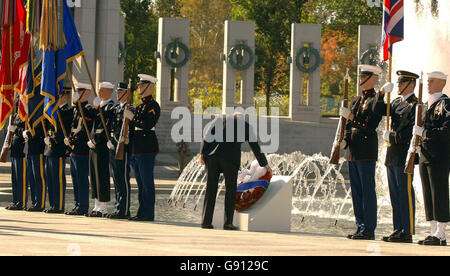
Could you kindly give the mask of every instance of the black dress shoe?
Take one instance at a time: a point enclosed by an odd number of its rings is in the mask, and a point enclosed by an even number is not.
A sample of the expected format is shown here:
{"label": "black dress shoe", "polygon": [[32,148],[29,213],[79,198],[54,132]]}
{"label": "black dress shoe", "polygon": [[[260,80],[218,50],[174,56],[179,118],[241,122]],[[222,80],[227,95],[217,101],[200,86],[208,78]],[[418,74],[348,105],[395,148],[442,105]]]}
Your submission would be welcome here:
{"label": "black dress shoe", "polygon": [[59,210],[52,208],[50,209],[48,209],[44,211],[45,213],[52,214],[64,214],[64,210]]}
{"label": "black dress shoe", "polygon": [[352,239],[353,237],[354,236],[360,233],[357,231],[353,234],[351,234],[347,235],[347,239]]}
{"label": "black dress shoe", "polygon": [[11,211],[20,211],[25,209],[16,205],[12,205],[7,207],[4,209]]}
{"label": "black dress shoe", "polygon": [[101,212],[95,211],[91,211],[90,213],[86,214],[86,217],[103,217],[103,214]]}
{"label": "black dress shoe", "polygon": [[365,234],[361,232],[357,234],[352,237],[353,240],[375,240],[375,237],[374,236],[370,236]]}
{"label": "black dress shoe", "polygon": [[76,216],[87,216],[88,213],[86,212],[82,212],[76,209],[73,210],[69,212],[65,212],[65,215]]}
{"label": "black dress shoe", "polygon": [[431,239],[432,238],[434,237],[430,235],[431,236],[427,236],[424,240],[419,240],[418,243],[419,245],[423,245],[424,242]]}
{"label": "black dress shoe", "polygon": [[33,206],[29,208],[25,211],[32,212],[42,212],[45,210],[42,208],[40,208],[36,206]]}
{"label": "black dress shoe", "polygon": [[394,231],[391,235],[387,236],[384,236],[382,239],[382,241],[387,242],[389,242],[389,239],[394,236],[399,235],[397,234],[402,233],[398,231]]}
{"label": "black dress shoe", "polygon": [[447,246],[446,240],[441,240],[438,238],[433,236],[429,239],[424,241],[423,244],[423,245],[428,246]]}
{"label": "black dress shoe", "polygon": [[206,229],[214,229],[214,226],[211,224],[203,225],[202,223],[201,228]]}
{"label": "black dress shoe", "polygon": [[129,219],[130,216],[125,215],[118,213],[114,213],[112,214],[108,214],[106,217],[110,219],[115,219],[119,220],[124,219],[122,220]]}
{"label": "black dress shoe", "polygon": [[388,242],[399,243],[411,243],[413,242],[412,235],[403,233],[404,232],[400,232],[399,234],[393,236],[388,239]]}
{"label": "black dress shoe", "polygon": [[230,230],[234,231],[239,229],[238,228],[232,224],[226,224],[228,225],[224,225],[223,229],[226,230]]}
{"label": "black dress shoe", "polygon": [[129,218],[129,220],[134,221],[154,221],[154,219],[145,217],[141,217],[135,216],[136,217]]}

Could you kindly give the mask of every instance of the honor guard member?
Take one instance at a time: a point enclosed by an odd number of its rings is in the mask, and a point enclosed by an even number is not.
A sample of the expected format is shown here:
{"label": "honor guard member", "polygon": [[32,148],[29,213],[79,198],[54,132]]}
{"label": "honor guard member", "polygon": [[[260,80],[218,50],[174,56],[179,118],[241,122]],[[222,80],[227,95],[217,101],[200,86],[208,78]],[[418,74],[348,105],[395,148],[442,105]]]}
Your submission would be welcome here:
{"label": "honor guard member", "polygon": [[27,177],[28,185],[31,191],[31,196],[32,206],[27,209],[27,211],[34,212],[41,212],[45,210],[46,193],[45,166],[45,160],[44,151],[45,147],[44,138],[44,133],[42,124],[44,124],[44,118],[35,126],[34,131],[26,130],[22,133],[25,140],[24,152],[27,159],[27,168],[28,166]]}
{"label": "honor guard member", "polygon": [[[222,172],[225,178],[226,193],[225,195],[224,230],[237,230],[237,227],[233,225],[233,220],[235,209],[238,171],[239,171],[241,159],[241,146],[243,142],[248,142],[258,162],[261,167],[266,167],[271,174],[272,172],[265,156],[261,151],[260,147],[256,140],[250,139],[253,132],[251,127],[241,114],[236,114],[233,116],[226,116],[220,117],[211,125],[212,127],[207,131],[200,148],[201,158],[201,163],[206,165],[207,171],[207,184],[203,209],[203,215],[201,227],[205,229],[210,229],[214,228],[212,224],[214,210],[218,187],[219,176]],[[218,133],[222,133],[221,137],[226,138],[225,142],[216,141],[214,138]],[[244,133],[243,137],[239,137],[239,133]],[[234,134],[230,140],[230,133]]]}
{"label": "honor guard member", "polygon": [[[66,215],[71,215],[80,216],[88,214],[89,208],[89,148],[87,144],[89,140],[86,130],[84,126],[81,111],[85,117],[85,121],[89,130],[91,130],[95,116],[95,112],[92,106],[88,102],[91,91],[91,86],[87,84],[83,84],[79,83],[72,97],[72,101],[74,105],[73,112],[73,118],[68,139],[64,139],[65,144],[69,147],[70,155],[70,168],[74,194],[74,207],[72,211],[66,212]],[[82,109],[80,111],[79,107],[80,105]]]}
{"label": "honor guard member", "polygon": [[377,103],[376,92],[374,88],[382,71],[379,67],[368,65],[360,65],[360,86],[363,92],[352,100],[349,108],[341,107],[340,116],[347,118],[346,133],[346,137],[343,141],[341,147],[348,148],[349,154],[348,160],[352,195],[353,205],[357,229],[355,234],[347,236],[349,239],[360,240],[373,240],[375,237],[375,230],[377,223],[377,200],[375,188],[375,174],[376,162],[378,158],[378,139],[376,130],[382,118],[380,110],[382,106]]}
{"label": "honor guard member", "polygon": [[[22,134],[25,129],[25,124],[20,118],[17,111],[14,116],[14,124],[8,127],[8,132],[13,133],[10,149],[11,163],[11,179],[12,185],[13,201],[12,205],[5,208],[8,210],[14,211],[19,210],[23,210],[26,208],[27,194],[27,182],[26,184],[27,175],[26,158],[24,153],[24,149],[25,141]],[[16,109],[18,105],[16,102]]]}
{"label": "honor guard member", "polygon": [[[408,179],[409,175],[404,172],[406,161],[412,138],[412,131],[415,123],[416,111],[418,100],[414,94],[414,90],[416,86],[416,81],[419,77],[418,75],[407,71],[398,71],[398,96],[391,104],[391,111],[392,131],[383,131],[383,139],[391,146],[388,146],[385,164],[387,168],[387,172],[390,196],[393,214],[393,220],[394,232],[389,236],[383,237],[383,241],[389,242],[412,243],[415,226],[414,220],[415,216],[415,199],[414,190],[412,184],[412,175],[410,182]],[[394,84],[388,82],[380,91],[378,101],[383,107],[383,115],[387,114],[387,106],[383,100],[384,94],[392,92]]]}
{"label": "honor guard member", "polygon": [[132,164],[135,173],[135,177],[138,185],[139,199],[139,208],[136,216],[129,219],[136,221],[154,221],[155,213],[155,194],[154,171],[155,158],[159,150],[158,140],[155,132],[155,128],[160,116],[160,105],[152,98],[153,89],[157,79],[149,75],[139,74],[140,80],[138,84],[140,96],[142,97],[142,103],[135,107],[135,111],[128,110],[124,112],[124,116],[130,120],[130,140],[132,147],[132,156],[134,160]]}
{"label": "honor guard member", "polygon": [[109,160],[109,151],[115,149],[104,127],[100,114],[100,109],[102,110],[106,126],[110,132],[114,114],[114,103],[111,98],[114,87],[114,85],[108,82],[104,82],[99,84],[99,97],[95,98],[93,103],[96,114],[93,127],[91,133],[93,140],[89,141],[88,145],[90,149],[89,154],[89,159],[91,187],[91,191],[92,197],[95,201],[95,206],[91,213],[88,214],[89,217],[106,217],[107,213],[107,204],[110,200],[110,183]]}
{"label": "honor guard member", "polygon": [[[125,141],[124,160],[119,160],[115,159],[116,154],[116,150],[110,150],[110,162],[115,188],[115,197],[116,201],[115,206],[115,212],[107,216],[108,218],[115,219],[128,219],[130,216],[130,194],[131,190],[130,185],[130,170],[131,146],[128,141]],[[116,89],[118,102],[114,107],[115,119],[112,123],[112,142],[116,149],[120,141],[122,128],[124,120],[123,114],[126,108],[128,97],[128,84],[120,82]]]}
{"label": "honor guard member", "polygon": [[442,93],[447,81],[447,75],[441,72],[433,72],[428,74],[428,94],[429,92],[428,106],[424,120],[424,127],[414,126],[414,135],[419,135],[421,138],[419,167],[422,184],[426,218],[431,224],[431,234],[424,240],[418,242],[423,245],[447,246],[445,229],[447,224],[450,220],[449,204],[449,183],[450,161],[450,100],[448,96]]}
{"label": "honor guard member", "polygon": [[65,137],[61,126],[60,119],[64,126],[65,130],[69,129],[72,122],[73,109],[67,105],[68,100],[68,96],[71,91],[71,88],[64,88],[59,100],[59,111],[57,119],[57,123],[56,127],[49,123],[47,125],[47,136],[44,140],[46,145],[44,153],[46,157],[46,175],[48,196],[50,208],[45,210],[46,213],[56,213],[60,214],[64,213],[65,205],[66,180],[65,175],[66,154],[68,149],[64,141]]}

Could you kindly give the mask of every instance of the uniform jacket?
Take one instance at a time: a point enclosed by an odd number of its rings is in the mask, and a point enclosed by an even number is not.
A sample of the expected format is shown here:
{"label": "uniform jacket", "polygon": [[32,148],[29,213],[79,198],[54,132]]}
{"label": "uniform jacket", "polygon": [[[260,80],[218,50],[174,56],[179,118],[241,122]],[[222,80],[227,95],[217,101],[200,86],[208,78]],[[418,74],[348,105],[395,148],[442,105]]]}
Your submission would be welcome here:
{"label": "uniform jacket", "polygon": [[[100,112],[97,110],[95,110],[95,117],[93,127],[91,133],[92,137],[96,144],[95,151],[108,151],[107,144],[108,140],[110,140],[110,137],[107,137],[100,115]],[[103,114],[106,124],[107,128],[111,136],[111,129],[115,114],[114,105],[114,101],[110,100],[102,108]]]}
{"label": "uniform jacket", "polygon": [[[78,104],[76,104],[73,109],[73,118],[70,130],[70,134],[69,138],[70,144],[74,146],[74,148],[71,152],[71,156],[80,156],[87,157],[89,154],[89,148],[87,144],[88,138],[86,131],[83,124],[81,114],[78,109]],[[86,102],[81,104],[88,128],[92,129],[93,124],[95,116],[95,111],[91,105]]]}
{"label": "uniform jacket", "polygon": [[420,162],[424,163],[442,165],[450,165],[450,99],[444,94],[440,99],[430,106],[424,115],[424,122],[425,134],[422,138],[421,149]]}
{"label": "uniform jacket", "polygon": [[18,114],[16,112],[15,117],[14,124],[16,127],[16,129],[13,135],[11,142],[10,153],[11,157],[17,158],[21,158],[25,157],[24,150],[25,143],[25,139],[23,137],[23,132],[25,129],[25,123],[21,121],[21,120]]}
{"label": "uniform jacket", "polygon": [[376,96],[376,90],[372,89],[364,92],[359,96],[352,99],[350,106],[351,111],[355,116],[353,121],[347,120],[346,129],[346,139],[350,154],[349,161],[376,161],[378,158],[378,139],[376,130],[382,118],[382,111],[383,107]]}
{"label": "uniform jacket", "polygon": [[24,152],[27,155],[39,155],[44,153],[45,146],[44,139],[45,138],[43,129],[42,124],[43,123],[38,123],[40,124],[37,124],[34,130],[35,131],[35,135],[33,136],[25,143]]}
{"label": "uniform jacket", "polygon": [[160,107],[158,103],[151,96],[144,99],[142,103],[135,108],[134,113],[134,118],[130,122],[130,139],[132,146],[132,153],[135,155],[140,155],[155,154],[159,152],[159,146],[156,134],[154,128],[159,120],[160,114]]}
{"label": "uniform jacket", "polygon": [[[203,139],[200,149],[200,153],[204,156],[205,160],[215,156],[221,157],[239,168],[241,160],[241,146],[244,141],[239,140],[238,133],[239,133],[238,129],[244,127],[245,135],[244,140],[248,142],[260,166],[263,167],[268,164],[266,157],[261,151],[259,144],[255,141],[250,141],[250,137],[251,129],[249,124],[245,120],[238,118],[226,117],[225,116],[219,118],[222,122],[219,121],[218,125],[222,127],[218,130],[214,122]],[[223,142],[219,141],[207,139],[208,134],[214,136],[215,134],[221,132],[223,133]],[[232,140],[227,139],[227,133],[232,130],[229,128],[233,128],[234,136]],[[227,125],[227,118],[229,122],[233,122],[233,125]]]}
{"label": "uniform jacket", "polygon": [[61,118],[58,118],[57,125],[57,129],[55,132],[54,126],[49,123],[47,125],[48,136],[50,139],[51,147],[46,145],[44,153],[45,156],[54,157],[62,157],[66,155],[68,148],[64,142],[64,134],[60,125],[59,120],[62,119],[63,124],[67,132],[70,133],[71,126],[72,122],[73,113],[73,107],[70,107],[66,104],[58,109],[60,109]]}

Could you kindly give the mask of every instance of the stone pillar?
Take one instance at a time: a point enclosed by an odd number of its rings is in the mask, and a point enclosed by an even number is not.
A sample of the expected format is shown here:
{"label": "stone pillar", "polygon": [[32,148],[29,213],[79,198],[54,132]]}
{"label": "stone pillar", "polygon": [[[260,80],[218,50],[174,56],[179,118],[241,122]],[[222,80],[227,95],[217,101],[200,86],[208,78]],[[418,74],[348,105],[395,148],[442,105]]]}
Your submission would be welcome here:
{"label": "stone pillar", "polygon": [[[159,18],[159,27],[157,53],[158,56],[157,61],[157,90],[156,99],[163,110],[169,110],[179,106],[186,106],[189,104],[188,99],[189,61],[182,67],[172,68],[167,62],[165,58],[166,48],[170,42],[178,41],[189,47],[190,39],[190,23],[188,19],[174,18]],[[178,53],[179,55],[176,62],[180,62],[185,57],[185,53]],[[174,92],[171,99],[171,89]]]}
{"label": "stone pillar", "polygon": [[[241,89],[240,94],[240,99],[236,104],[236,76],[238,71],[231,66],[228,56],[232,47],[237,44],[244,44],[251,48],[255,56],[255,22],[251,21],[231,21],[227,20],[225,23],[225,29],[224,33],[225,37],[224,42],[224,53],[225,57],[223,60],[223,101],[222,110],[225,114],[226,107],[241,107],[245,108],[253,106],[254,96],[254,61],[248,69],[240,71],[242,80],[240,84]],[[244,55],[243,59],[243,63],[247,62],[249,57]]]}
{"label": "stone pillar", "polygon": [[[299,70],[296,64],[296,58],[298,51],[306,45],[306,44],[315,49],[320,53],[321,51],[321,24],[304,24],[292,23],[291,47],[290,82],[290,118],[295,121],[320,122],[320,66],[314,71],[310,73],[305,73]],[[311,65],[317,62],[321,63],[321,59],[317,60],[316,59],[313,54],[310,54],[310,63]],[[304,87],[303,82],[306,74],[307,78],[307,91],[304,91]]]}
{"label": "stone pillar", "polygon": [[[359,33],[358,46],[359,44],[358,53],[358,65],[361,65],[362,59],[364,54],[370,49],[374,49],[380,53],[379,49],[380,49],[381,45],[382,31],[382,27],[373,25],[359,25]],[[357,93],[358,95],[362,92],[358,85],[358,89]],[[357,75],[357,82],[359,85],[359,72]],[[377,60],[380,61],[382,57],[378,57]],[[368,57],[366,63],[370,63],[369,59]],[[375,65],[380,65],[378,64],[372,64]]]}

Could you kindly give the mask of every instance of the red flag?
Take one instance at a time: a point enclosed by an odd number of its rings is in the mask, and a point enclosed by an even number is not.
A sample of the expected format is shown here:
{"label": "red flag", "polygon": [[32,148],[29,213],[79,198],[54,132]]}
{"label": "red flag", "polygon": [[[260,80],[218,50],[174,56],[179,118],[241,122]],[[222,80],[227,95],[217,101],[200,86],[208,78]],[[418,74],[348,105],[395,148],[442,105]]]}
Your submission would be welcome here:
{"label": "red flag", "polygon": [[26,92],[27,73],[28,61],[28,54],[29,54],[31,34],[26,32],[26,12],[22,0],[16,0],[16,15],[14,24],[13,28],[14,46],[13,51],[14,55],[13,70],[12,69],[13,76],[12,78],[14,86],[14,90],[18,93],[20,98],[18,112],[21,119],[25,121],[27,113],[25,92]]}
{"label": "red flag", "polygon": [[0,71],[0,104],[1,102],[0,111],[0,130],[3,129],[6,122],[14,107],[14,92],[12,80],[12,26],[5,26],[3,30],[2,47]]}

